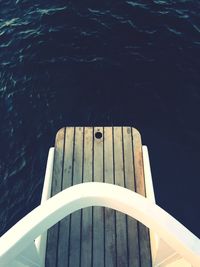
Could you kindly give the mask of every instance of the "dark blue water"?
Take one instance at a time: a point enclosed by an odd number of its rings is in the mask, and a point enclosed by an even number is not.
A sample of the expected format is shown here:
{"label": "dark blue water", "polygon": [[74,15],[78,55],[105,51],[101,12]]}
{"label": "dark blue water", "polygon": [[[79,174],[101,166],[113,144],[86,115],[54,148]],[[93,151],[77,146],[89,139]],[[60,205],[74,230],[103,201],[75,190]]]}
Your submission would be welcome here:
{"label": "dark blue water", "polygon": [[23,216],[39,204],[48,149],[54,142],[54,137],[58,129],[66,125],[130,125],[139,129],[143,137],[143,142],[149,146],[156,197],[158,203],[200,237],[200,229],[199,225],[200,215],[199,201],[200,179],[200,45],[200,2],[195,0],[159,1],[92,0],[54,1],[0,0],[0,230],[2,234]]}

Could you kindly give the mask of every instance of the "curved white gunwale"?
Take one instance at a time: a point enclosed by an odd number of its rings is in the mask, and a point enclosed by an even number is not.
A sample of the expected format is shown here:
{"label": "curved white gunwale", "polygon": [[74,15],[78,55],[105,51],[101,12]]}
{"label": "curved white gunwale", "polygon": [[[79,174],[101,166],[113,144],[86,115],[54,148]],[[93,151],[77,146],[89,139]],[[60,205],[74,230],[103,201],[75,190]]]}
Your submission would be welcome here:
{"label": "curved white gunwale", "polygon": [[114,209],[124,213],[138,220],[153,230],[170,246],[179,253],[195,267],[200,267],[200,240],[181,224],[170,215],[158,206],[154,204],[144,197],[132,191],[119,186],[105,183],[90,182],[76,185],[64,190],[48,200],[43,204],[36,208],[22,219],[0,238],[0,266],[6,266],[27,247],[33,242],[35,238],[66,216],[82,208],[93,206],[102,206]]}

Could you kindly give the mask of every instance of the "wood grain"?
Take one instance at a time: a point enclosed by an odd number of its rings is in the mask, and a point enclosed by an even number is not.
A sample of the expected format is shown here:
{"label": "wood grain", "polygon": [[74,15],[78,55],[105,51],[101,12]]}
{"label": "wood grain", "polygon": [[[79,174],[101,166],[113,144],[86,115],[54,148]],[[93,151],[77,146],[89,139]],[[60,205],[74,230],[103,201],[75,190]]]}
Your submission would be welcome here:
{"label": "wood grain", "polygon": [[[62,190],[62,186],[63,164],[64,156],[65,136],[65,128],[61,128],[58,132],[56,136],[56,140],[55,153],[54,160],[53,173],[52,188],[51,195],[53,196],[58,193]],[[55,267],[57,263],[57,249],[54,248],[58,246],[59,230],[59,224],[60,223],[56,224],[48,230],[47,240],[46,257],[46,267]]]}
{"label": "wood grain", "polygon": [[[133,219],[111,209],[99,207],[91,207],[76,212],[64,219],[48,230],[48,236],[46,260],[46,267],[101,267],[99,266],[114,267],[116,266],[151,267],[151,256],[149,238],[149,231],[145,226]],[[69,186],[84,182],[96,181],[120,185],[137,192],[145,196],[145,189],[141,138],[139,133],[136,129],[129,127],[68,127],[60,130],[56,136],[54,166],[53,171],[52,196]]]}
{"label": "wood grain", "polygon": [[[115,221],[116,223],[116,218],[115,211],[111,209],[106,208],[105,211],[105,266],[116,266],[116,226]],[[113,162],[113,134],[112,127],[105,127],[104,130],[104,178],[106,183],[109,183],[114,184]]]}
{"label": "wood grain", "polygon": [[[83,209],[82,214],[82,229],[81,233],[82,237],[81,246],[81,267],[84,267],[91,266],[92,262],[92,211],[92,207],[87,208]],[[83,167],[84,165],[83,172],[83,182],[91,182],[92,180],[93,172],[92,168],[93,164],[93,129],[92,127],[88,127],[84,129],[84,157],[83,161],[84,161]]]}
{"label": "wood grain", "polygon": [[[104,266],[104,208],[100,207],[94,207],[93,210],[93,266]],[[94,130],[94,159],[93,163],[94,169],[94,175],[93,180],[96,182],[103,182],[104,178],[103,168],[103,137],[98,139],[95,136],[97,132],[102,134],[103,132],[103,128],[101,127],[95,127]]]}
{"label": "wood grain", "polygon": [[[133,147],[134,162],[135,170],[135,176],[136,192],[144,196],[146,196],[145,186],[144,173],[143,163],[142,148],[142,143],[140,133],[134,128],[132,129]],[[140,261],[141,267],[148,267],[152,266],[151,263],[151,253],[150,249],[149,232],[148,228],[143,225],[144,224],[138,223],[138,229],[139,243],[140,257]]]}

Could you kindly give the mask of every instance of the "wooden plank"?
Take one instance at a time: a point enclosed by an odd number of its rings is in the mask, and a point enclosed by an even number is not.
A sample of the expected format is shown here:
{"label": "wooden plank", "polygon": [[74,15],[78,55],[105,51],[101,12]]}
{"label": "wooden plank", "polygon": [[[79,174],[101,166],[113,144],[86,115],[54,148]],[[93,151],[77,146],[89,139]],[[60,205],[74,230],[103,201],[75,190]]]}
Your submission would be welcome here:
{"label": "wooden plank", "polygon": [[[118,212],[116,212],[116,241],[117,247],[116,245],[117,251],[117,266],[126,266],[128,265],[127,260],[128,257],[127,252],[127,243],[126,222],[126,217],[125,215]],[[124,167],[123,154],[122,145],[123,147],[122,140],[122,127],[114,127],[113,132],[113,137],[114,143],[113,147],[114,151],[114,174],[115,184],[119,185],[124,187]]]}
{"label": "wooden plank", "polygon": [[[135,176],[136,192],[144,196],[146,196],[145,188],[144,171],[143,166],[142,145],[140,133],[134,128],[132,128],[133,148],[134,161],[135,171]],[[144,224],[138,223],[139,246],[140,252],[140,261],[141,267],[151,267],[151,253],[150,249],[149,232],[148,228],[143,225]]]}
{"label": "wooden plank", "polygon": [[[65,128],[61,128],[58,132],[56,136],[55,155],[54,160],[53,173],[52,190],[51,194],[52,196],[56,194],[61,191],[62,181],[62,177],[63,171],[62,173],[63,165],[63,158],[64,154],[63,154],[65,139]],[[48,267],[55,267],[57,264],[57,249],[55,249],[55,239],[56,241],[56,247],[57,245],[59,226],[59,224],[56,224],[48,230],[47,240],[46,257],[46,261],[45,266]]]}
{"label": "wooden plank", "polygon": [[[106,266],[110,267],[119,266],[151,267],[151,263],[148,228],[121,213],[105,208],[96,207],[94,208],[88,208],[77,212],[65,218],[48,232],[48,238],[46,262],[46,266],[68,267],[76,266],[87,267]],[[127,127],[97,127],[93,128],[89,127],[84,128],[80,127],[68,127],[60,130],[56,137],[55,153],[52,190],[52,195],[72,185],[84,182],[95,181],[113,183],[124,186],[145,196],[144,172],[142,158],[142,148],[140,135],[137,130]],[[95,136],[96,132],[102,133],[102,137]]]}
{"label": "wooden plank", "polygon": [[[115,215],[115,211],[111,209],[106,208],[105,211],[105,266],[109,267],[110,266],[116,266],[116,234]],[[103,135],[104,137],[104,174],[105,182],[108,183],[114,184],[113,163],[113,132],[111,127],[106,127],[105,126]]]}
{"label": "wooden plank", "polygon": [[[132,147],[132,139],[131,128],[129,127],[123,127],[123,138],[124,160],[124,164],[125,184],[126,188],[131,189],[129,190],[135,191],[135,186],[134,167],[134,163]],[[139,253],[138,232],[137,221],[127,216],[126,218],[127,228],[127,232],[128,262],[128,266],[130,266],[139,267],[140,265]]]}
{"label": "wooden plank", "polygon": [[[62,190],[67,188],[71,186],[72,184],[72,173],[73,159],[74,139],[74,127],[68,127],[66,128],[65,137],[65,141],[64,158],[63,173]],[[70,224],[71,216],[67,216],[67,217],[60,221],[59,234],[58,250],[58,254],[57,267],[64,267],[68,266],[69,238]]]}
{"label": "wooden plank", "polygon": [[[81,234],[81,211],[75,211],[71,216],[70,238],[69,259],[69,266],[73,267],[75,266],[79,266],[80,262],[81,250],[80,252]],[[82,174],[83,146],[83,127],[76,127],[75,130],[75,135],[74,152],[73,173],[72,179],[73,181],[73,185],[77,184],[82,183]]]}
{"label": "wooden plank", "polygon": [[144,172],[143,165],[142,146],[141,138],[140,134],[136,129],[132,128],[133,147],[134,162],[135,170],[135,176],[136,192],[144,196],[146,196],[145,187]]}
{"label": "wooden plank", "polygon": [[[94,207],[93,210],[93,262],[93,266],[104,266],[104,213],[104,208],[100,207]],[[103,133],[103,128],[101,127],[95,127],[94,130],[94,152],[93,150],[94,156],[93,164],[94,170],[94,175],[93,180],[97,182],[103,182],[104,179],[103,174],[104,176],[103,169],[103,134],[101,138],[97,138],[99,134],[99,136]]]}
{"label": "wooden plank", "polygon": [[[92,266],[92,213],[92,207],[88,208],[83,209],[82,214],[82,224],[81,243],[81,267],[85,267]],[[84,129],[84,157],[83,162],[84,160],[83,167],[83,182],[91,182],[92,180],[93,172],[92,174],[93,158],[93,129],[92,127],[88,127]]]}

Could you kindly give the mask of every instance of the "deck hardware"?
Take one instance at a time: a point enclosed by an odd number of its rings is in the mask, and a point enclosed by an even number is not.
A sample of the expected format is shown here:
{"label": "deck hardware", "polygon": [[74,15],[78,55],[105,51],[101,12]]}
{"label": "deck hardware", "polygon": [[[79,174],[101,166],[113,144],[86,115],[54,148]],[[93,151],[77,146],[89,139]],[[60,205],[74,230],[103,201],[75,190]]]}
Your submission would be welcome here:
{"label": "deck hardware", "polygon": [[95,138],[100,139],[101,139],[103,135],[102,134],[100,131],[97,131],[95,134]]}

